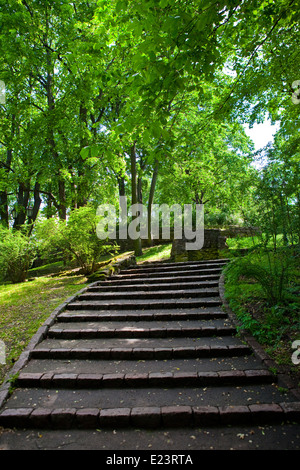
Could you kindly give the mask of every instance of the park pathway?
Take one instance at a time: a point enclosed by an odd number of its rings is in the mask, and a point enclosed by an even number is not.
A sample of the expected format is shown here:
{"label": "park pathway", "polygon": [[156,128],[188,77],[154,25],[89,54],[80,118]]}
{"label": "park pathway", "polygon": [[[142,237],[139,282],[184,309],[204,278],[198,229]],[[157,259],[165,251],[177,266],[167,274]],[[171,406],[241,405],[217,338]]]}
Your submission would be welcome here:
{"label": "park pathway", "polygon": [[253,350],[238,337],[234,325],[223,308],[219,290],[219,279],[226,260],[134,265],[102,282],[94,283],[72,301],[59,313],[42,340],[30,351],[29,360],[20,371],[12,394],[4,403],[0,411],[0,426],[7,427],[47,429],[106,429],[143,428],[147,429],[192,428],[204,426],[248,425],[299,421],[300,415],[299,400],[291,393],[283,394],[277,385],[277,379]]}

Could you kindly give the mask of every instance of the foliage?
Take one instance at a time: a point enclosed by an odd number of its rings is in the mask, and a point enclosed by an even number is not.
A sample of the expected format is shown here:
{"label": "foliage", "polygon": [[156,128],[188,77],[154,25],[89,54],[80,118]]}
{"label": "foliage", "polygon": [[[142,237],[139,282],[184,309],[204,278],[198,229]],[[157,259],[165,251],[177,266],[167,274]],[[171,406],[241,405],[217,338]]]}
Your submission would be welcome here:
{"label": "foliage", "polygon": [[295,268],[297,258],[293,254],[291,250],[283,249],[275,252],[268,249],[258,248],[244,257],[235,259],[230,263],[226,269],[227,274],[232,283],[238,283],[241,277],[250,280],[255,280],[261,287],[269,304],[274,306],[275,305],[284,303],[289,297],[288,287],[291,281],[291,274]]}
{"label": "foliage", "polygon": [[137,263],[150,262],[163,261],[167,262],[170,258],[170,256],[172,244],[162,244],[164,245],[160,245],[149,248],[147,248],[143,251],[143,255],[139,257],[137,257]]}
{"label": "foliage", "polygon": [[[224,0],[213,2],[157,0],[106,0],[45,2],[38,0],[0,0],[0,80],[6,84],[6,101],[0,105],[0,222],[20,230],[26,221],[33,222],[40,216],[66,218],[69,212],[89,204],[116,203],[121,193],[144,204],[205,202],[209,219],[226,224],[233,220],[256,225],[274,218],[272,233],[284,232],[288,241],[294,244],[299,241],[299,174],[297,167],[299,156],[299,108],[291,102],[292,84],[298,77],[299,28],[298,23],[299,0],[271,0],[244,2]],[[264,171],[252,168],[253,148],[243,129],[242,123],[262,122],[266,117],[280,121],[281,127],[274,147],[262,155],[269,164]],[[13,221],[11,216],[13,207],[17,212]],[[29,206],[34,207],[30,217],[27,211]]]}
{"label": "foliage", "polygon": [[36,247],[32,239],[31,239],[20,231],[14,231],[11,229],[6,229],[0,225],[0,254],[1,280],[7,280],[14,283],[23,282],[26,278],[27,273],[36,255]]}
{"label": "foliage", "polygon": [[87,278],[81,275],[71,275],[61,273],[61,275],[39,277],[27,282],[15,284],[0,285],[0,308],[1,312],[0,321],[0,339],[5,342],[6,350],[6,365],[0,365],[0,382],[1,384],[5,376],[38,329],[49,316],[55,308],[56,308],[72,295],[82,288],[86,286]]}
{"label": "foliage", "polygon": [[256,219],[265,234],[273,240],[274,247],[276,248],[276,239],[279,234],[283,234],[285,245],[291,244],[296,245],[300,240],[300,206],[299,189],[300,185],[299,172],[299,167],[300,143],[299,138],[295,138],[295,132],[289,136],[288,144],[283,138],[282,132],[278,132],[274,144],[265,150],[264,157],[267,158],[267,163],[263,168],[258,178],[255,193]]}
{"label": "foliage", "polygon": [[[277,299],[276,303],[270,303],[267,291],[274,287],[274,279],[270,279],[270,273],[267,267],[265,256],[259,259],[255,251],[247,256],[247,265],[251,262],[252,264],[248,272],[244,262],[241,270],[239,265],[225,271],[225,295],[231,309],[239,320],[238,330],[247,330],[252,335],[263,345],[267,352],[277,363],[288,366],[289,372],[295,375],[295,379],[299,381],[299,368],[291,363],[292,345],[294,340],[299,338],[300,325],[299,306],[299,264],[291,262],[288,281],[284,287],[284,295],[281,300]],[[266,289],[263,285],[263,280],[270,284]],[[249,277],[243,273],[249,273]],[[237,265],[241,264],[238,259]],[[255,275],[258,281],[253,277]]]}
{"label": "foliage", "polygon": [[39,243],[40,250],[42,255],[49,255],[54,252],[62,252],[65,259],[73,260],[82,268],[84,273],[86,274],[94,271],[97,261],[102,254],[109,252],[115,252],[117,248],[103,240],[100,240],[97,236],[96,229],[98,220],[95,209],[89,206],[85,206],[70,212],[67,223],[56,219],[48,219],[38,222],[36,228],[35,235]]}

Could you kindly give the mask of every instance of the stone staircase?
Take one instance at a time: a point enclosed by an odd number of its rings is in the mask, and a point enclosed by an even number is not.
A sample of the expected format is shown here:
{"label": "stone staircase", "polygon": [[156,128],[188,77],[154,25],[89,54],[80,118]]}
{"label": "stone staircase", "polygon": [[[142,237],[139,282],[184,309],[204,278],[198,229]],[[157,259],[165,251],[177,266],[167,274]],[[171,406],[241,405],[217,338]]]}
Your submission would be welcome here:
{"label": "stone staircase", "polygon": [[0,426],[9,427],[63,429],[85,429],[137,427],[152,428],[206,426],[221,426],[231,424],[254,424],[300,420],[299,403],[293,394],[282,394],[276,385],[276,378],[253,352],[251,348],[237,337],[235,329],[222,305],[219,293],[219,278],[227,259],[211,261],[174,263],[155,263],[130,267],[105,281],[94,283],[60,312],[45,336],[30,352],[28,360],[19,373],[13,393],[4,403],[0,411]]}

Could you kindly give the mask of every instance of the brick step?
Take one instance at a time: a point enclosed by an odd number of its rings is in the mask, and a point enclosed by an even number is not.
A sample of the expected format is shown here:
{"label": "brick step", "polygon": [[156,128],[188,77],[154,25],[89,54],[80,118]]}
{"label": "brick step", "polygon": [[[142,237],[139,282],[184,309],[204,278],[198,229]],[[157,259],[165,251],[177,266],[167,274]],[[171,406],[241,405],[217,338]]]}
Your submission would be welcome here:
{"label": "brick step", "polygon": [[196,264],[199,264],[200,266],[204,264],[220,264],[218,263],[225,264],[227,263],[231,260],[228,258],[221,258],[217,259],[213,259],[207,260],[208,259],[189,261],[175,261],[177,262],[169,261],[148,261],[137,263],[127,267],[126,269],[137,268],[145,268],[153,266],[185,266],[189,265],[188,266]]}
{"label": "brick step", "polygon": [[98,327],[88,328],[63,327],[59,324],[58,326],[54,326],[49,330],[48,335],[49,338],[65,339],[90,338],[152,338],[189,337],[226,336],[233,335],[237,332],[234,327],[227,326],[223,327],[205,326],[198,328],[185,326],[179,327],[169,327],[165,328],[159,327],[149,327],[149,328],[133,326],[125,326],[118,328],[104,328],[100,326]]}
{"label": "brick step", "polygon": [[211,288],[201,289],[196,288],[194,289],[161,290],[155,291],[157,290],[143,290],[133,291],[127,292],[126,290],[122,291],[110,292],[101,292],[101,293],[90,290],[83,294],[78,297],[78,301],[105,300],[114,300],[123,299],[136,300],[134,299],[143,300],[151,299],[153,300],[158,299],[162,299],[166,300],[171,299],[176,299],[189,298],[196,297],[196,298],[219,296],[219,290],[215,288]]}
{"label": "brick step", "polygon": [[67,305],[66,310],[99,310],[108,309],[106,310],[122,309],[126,310],[131,307],[136,310],[139,309],[177,308],[181,308],[186,307],[190,308],[209,307],[216,307],[221,306],[222,303],[220,297],[211,298],[208,297],[199,299],[198,298],[176,299],[164,299],[159,300],[155,299],[144,299],[128,300],[130,299],[99,301],[78,301],[72,302]]}
{"label": "brick step", "polygon": [[122,270],[120,274],[116,274],[110,277],[112,280],[119,279],[133,278],[138,279],[151,277],[155,276],[156,277],[164,277],[168,274],[168,277],[177,276],[183,277],[187,276],[196,275],[202,275],[221,274],[223,267],[199,268],[197,265],[186,270],[179,270],[178,267],[171,268],[167,270],[163,271],[157,270],[158,271],[134,272],[129,271],[131,270],[126,271],[126,272]]}
{"label": "brick step", "polygon": [[166,261],[156,261],[140,263],[134,264],[130,266],[129,266],[125,269],[133,269],[137,268],[137,269],[141,268],[154,266],[155,267],[164,266],[162,267],[169,266],[182,266],[199,265],[201,266],[207,264],[225,264],[225,265],[231,260],[228,258],[224,258],[220,259],[203,260],[185,261],[178,262]]}
{"label": "brick step", "polygon": [[190,336],[184,335],[186,336],[146,337],[139,337],[139,336],[131,338],[125,335],[125,337],[95,338],[71,338],[66,339],[56,338],[51,338],[47,337],[38,344],[39,348],[57,349],[55,348],[71,349],[75,348],[94,349],[105,348],[109,349],[114,348],[120,349],[137,348],[147,349],[148,348],[154,349],[159,347],[169,349],[187,347],[204,347],[215,348],[229,346],[239,346],[244,344],[235,336]]}
{"label": "brick step", "polygon": [[150,277],[140,278],[139,276],[133,277],[133,276],[127,279],[120,278],[116,279],[112,277],[109,278],[104,281],[98,281],[97,286],[109,287],[110,286],[118,286],[136,285],[136,284],[140,285],[147,284],[145,285],[154,284],[170,284],[175,283],[190,282],[192,283],[209,281],[214,280],[219,280],[221,274],[217,273],[218,274],[204,275],[189,275],[184,276],[184,280],[181,276],[176,276],[172,277],[168,276],[156,277]]}
{"label": "brick step", "polygon": [[125,274],[129,273],[137,273],[139,274],[145,272],[154,272],[158,271],[163,272],[169,272],[178,270],[182,270],[187,271],[185,270],[203,269],[218,268],[222,269],[229,261],[217,261],[217,259],[214,263],[208,262],[194,262],[172,263],[163,263],[156,265],[152,264],[147,266],[139,265],[141,266],[133,265],[121,271]]}
{"label": "brick step", "polygon": [[114,321],[113,319],[110,321],[97,320],[93,321],[77,321],[74,317],[72,322],[68,321],[65,322],[61,319],[57,321],[50,327],[50,332],[52,329],[75,330],[99,331],[98,330],[110,332],[116,330],[116,331],[125,329],[125,331],[147,330],[152,329],[157,331],[159,329],[166,330],[172,328],[179,329],[186,328],[198,330],[206,330],[208,336],[212,336],[212,327],[217,331],[224,329],[224,332],[230,334],[227,328],[233,328],[228,319],[195,320],[186,320],[154,321],[156,320],[149,321],[137,320],[131,321]]}
{"label": "brick step", "polygon": [[203,406],[152,406],[137,406],[129,408],[107,408],[101,409],[96,407],[78,408],[64,408],[54,409],[41,407],[37,408],[25,407],[20,409],[12,408],[4,410],[0,415],[0,425],[5,427],[43,429],[69,429],[130,428],[142,428],[146,429],[215,426],[238,425],[260,425],[288,422],[300,422],[300,411],[298,402],[280,402],[278,403],[267,404],[216,406],[207,405]]}
{"label": "brick step", "polygon": [[[178,290],[194,289],[205,288],[218,287],[219,283],[218,279],[215,280],[207,281],[180,282],[164,283],[144,283],[128,284],[123,287],[124,291],[134,291],[138,290],[145,291],[152,291],[156,292],[162,290],[166,291],[171,290],[180,289]],[[113,285],[104,282],[100,285],[93,286],[88,289],[88,292],[92,293],[97,292],[108,292],[122,291],[122,285],[117,284]]]}
{"label": "brick step", "polygon": [[210,405],[214,406],[249,405],[260,403],[277,403],[281,401],[295,401],[295,398],[282,393],[276,383],[269,383],[257,384],[253,383],[246,385],[199,386],[157,387],[127,387],[111,386],[95,388],[37,387],[29,387],[15,388],[13,397],[9,398],[4,407],[9,408],[39,407],[54,408],[76,407],[83,408],[90,407],[105,408],[145,406],[151,406]]}
{"label": "brick step", "polygon": [[227,318],[227,314],[220,309],[214,308],[210,308],[194,309],[190,308],[179,310],[170,309],[158,310],[131,310],[125,309],[117,311],[111,310],[90,310],[82,308],[82,310],[76,310],[74,303],[69,311],[67,310],[57,316],[57,321],[70,322],[85,321],[106,321],[110,320],[115,321],[167,321],[190,320],[201,320],[220,319]]}
{"label": "brick step", "polygon": [[253,355],[240,356],[231,357],[193,358],[181,358],[164,360],[152,359],[138,361],[128,360],[117,360],[111,359],[95,360],[75,359],[71,361],[62,359],[32,359],[26,366],[23,371],[27,373],[43,373],[48,372],[52,374],[71,374],[75,373],[80,374],[113,374],[118,373],[134,375],[138,374],[161,373],[176,373],[181,372],[196,373],[200,373],[241,370],[258,370],[263,368],[263,364]]}
{"label": "brick step", "polygon": [[96,331],[100,329],[103,331],[120,330],[124,328],[128,331],[130,329],[134,331],[137,329],[162,329],[175,328],[180,329],[186,327],[190,329],[192,328],[201,330],[202,328],[207,329],[208,327],[218,329],[222,329],[226,332],[229,327],[233,328],[228,319],[196,320],[184,320],[162,321],[112,321],[78,321],[68,322],[70,321],[65,322],[61,319],[55,322],[50,328],[50,331],[57,328],[67,330],[94,330]]}
{"label": "brick step", "polygon": [[167,348],[168,347],[147,347],[141,348],[134,347],[122,348],[120,347],[104,348],[73,347],[75,348],[51,347],[38,347],[31,351],[30,358],[39,359],[91,359],[112,359],[116,360],[127,359],[135,360],[152,359],[192,358],[236,356],[251,354],[251,349],[243,345],[224,345],[208,346],[191,346]]}
{"label": "brick step", "polygon": [[18,377],[16,384],[17,388],[28,387],[56,388],[87,389],[93,388],[144,387],[196,387],[237,385],[262,384],[268,384],[276,382],[277,378],[270,372],[264,369],[257,370],[229,370],[214,372],[169,372],[163,373],[159,372],[153,373],[112,373],[108,374],[96,373],[57,373],[43,372],[35,373],[21,372]]}

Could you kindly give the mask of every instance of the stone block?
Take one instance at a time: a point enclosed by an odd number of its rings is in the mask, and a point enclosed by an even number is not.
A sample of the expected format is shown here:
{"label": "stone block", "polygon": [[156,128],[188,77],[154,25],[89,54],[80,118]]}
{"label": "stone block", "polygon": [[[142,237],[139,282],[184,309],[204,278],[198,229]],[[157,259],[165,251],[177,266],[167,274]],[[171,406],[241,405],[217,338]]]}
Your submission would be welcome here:
{"label": "stone block", "polygon": [[219,408],[220,418],[220,422],[223,424],[234,424],[247,423],[251,422],[251,414],[249,409],[248,406],[224,406]]}
{"label": "stone block", "polygon": [[99,421],[100,419],[100,426],[107,427],[125,427],[130,425],[130,419],[131,409],[129,408],[115,408],[111,409],[102,409],[100,412]]}
{"label": "stone block", "polygon": [[284,415],[283,410],[279,405],[280,404],[271,403],[269,404],[258,404],[248,405],[251,412],[251,417],[253,422],[256,423],[269,422],[278,421],[278,419],[283,419]]}
{"label": "stone block", "polygon": [[30,416],[30,420],[34,428],[48,428],[50,425],[51,410],[47,408],[37,408],[32,411],[32,412]]}
{"label": "stone block", "polygon": [[79,428],[86,429],[91,429],[96,428],[99,424],[99,416],[100,412],[99,409],[89,408],[83,408],[85,409],[81,409],[77,410],[76,415],[76,423]]}
{"label": "stone block", "polygon": [[161,408],[162,418],[162,422],[164,426],[169,427],[167,426],[173,427],[192,426],[193,422],[192,408],[189,406],[167,406]]}
{"label": "stone block", "polygon": [[152,428],[159,427],[161,423],[161,411],[159,407],[136,407],[131,409],[131,422],[134,426]]}
{"label": "stone block", "polygon": [[193,407],[193,417],[194,425],[197,426],[209,426],[218,424],[220,418],[219,411],[218,407],[210,406],[196,406],[198,407]]}

